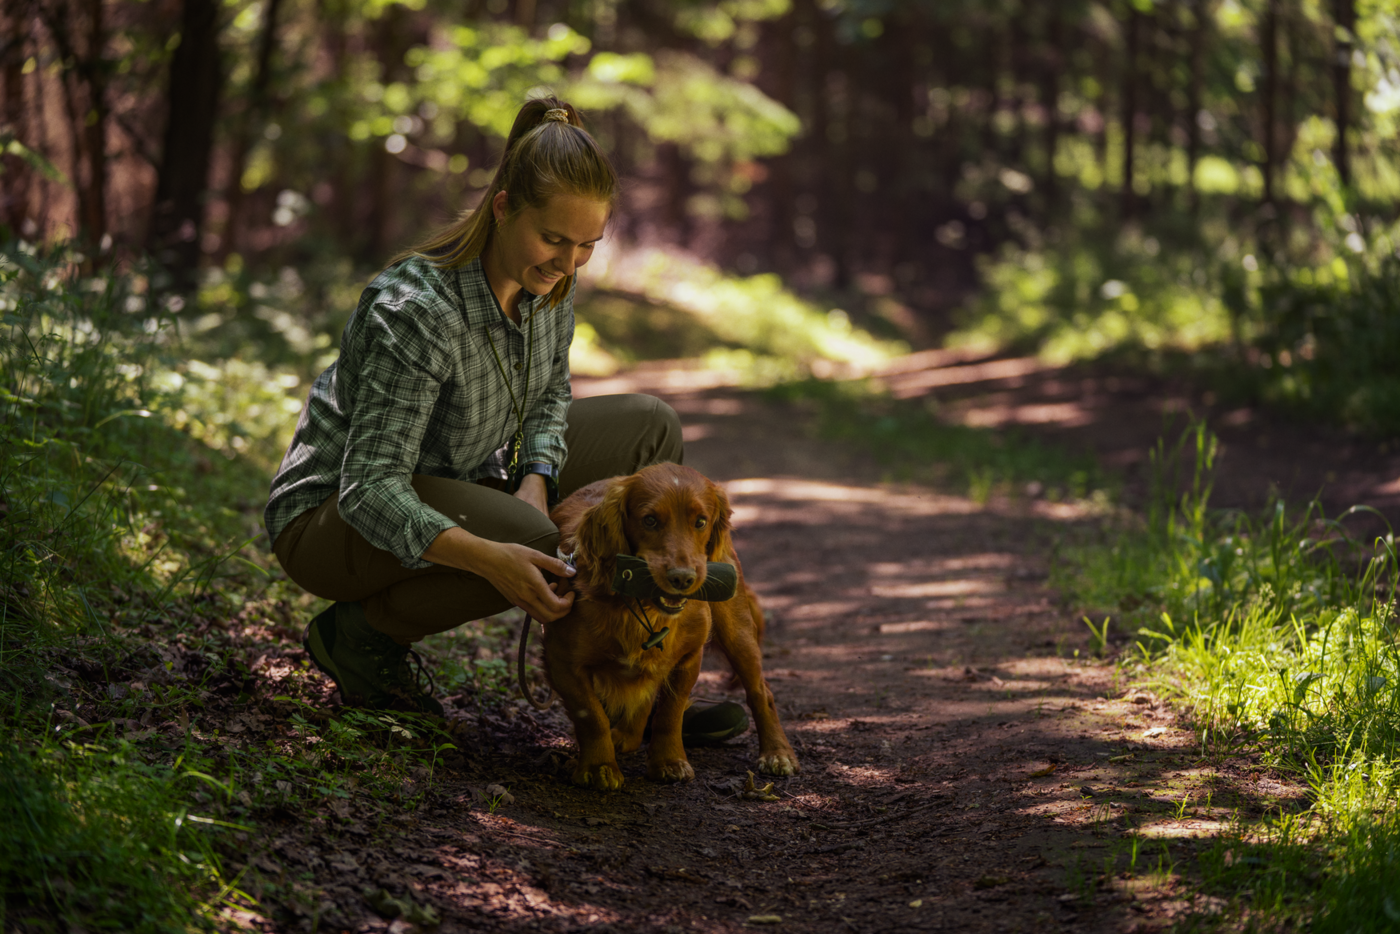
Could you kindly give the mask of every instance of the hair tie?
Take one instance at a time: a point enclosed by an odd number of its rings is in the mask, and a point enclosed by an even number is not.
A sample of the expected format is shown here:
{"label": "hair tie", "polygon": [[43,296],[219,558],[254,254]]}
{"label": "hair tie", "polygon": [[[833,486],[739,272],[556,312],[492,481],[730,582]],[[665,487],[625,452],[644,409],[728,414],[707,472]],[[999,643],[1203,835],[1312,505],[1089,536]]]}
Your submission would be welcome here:
{"label": "hair tie", "polygon": [[565,123],[569,123],[569,114],[567,110],[562,108],[554,108],[546,111],[543,116],[543,121],[548,121]]}

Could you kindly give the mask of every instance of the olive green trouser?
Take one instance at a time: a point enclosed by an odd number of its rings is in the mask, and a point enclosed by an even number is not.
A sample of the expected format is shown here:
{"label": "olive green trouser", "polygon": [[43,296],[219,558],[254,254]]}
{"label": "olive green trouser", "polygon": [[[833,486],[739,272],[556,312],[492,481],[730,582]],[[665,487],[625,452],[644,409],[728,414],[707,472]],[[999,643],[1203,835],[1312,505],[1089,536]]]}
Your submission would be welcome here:
{"label": "olive green trouser", "polygon": [[[336,494],[298,516],[279,535],[273,551],[291,579],[306,590],[325,599],[362,603],[369,625],[404,644],[507,610],[512,604],[479,575],[448,567],[404,568],[396,556],[373,546],[339,516]],[[579,399],[570,404],[565,435],[569,455],[560,476],[561,497],[600,479],[634,473],[648,464],[683,461],[683,444],[678,416],[667,404],[650,395],[628,394]],[[527,503],[489,485],[414,474],[411,484],[423,502],[448,517],[457,517],[465,530],[488,540],[523,544],[554,557],[559,533],[549,518]]]}

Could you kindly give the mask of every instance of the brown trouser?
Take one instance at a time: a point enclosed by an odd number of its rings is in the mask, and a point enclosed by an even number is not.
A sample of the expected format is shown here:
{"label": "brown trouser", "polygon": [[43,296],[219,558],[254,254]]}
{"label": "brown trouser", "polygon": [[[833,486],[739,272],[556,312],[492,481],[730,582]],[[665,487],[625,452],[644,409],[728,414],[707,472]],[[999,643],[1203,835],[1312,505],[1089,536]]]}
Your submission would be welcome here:
{"label": "brown trouser", "polygon": [[[338,601],[362,602],[369,625],[405,643],[504,611],[512,605],[489,583],[479,575],[443,566],[407,570],[393,554],[373,546],[339,516],[336,494],[298,516],[279,535],[273,550],[291,580],[316,596]],[[630,474],[652,463],[683,461],[680,421],[670,406],[650,395],[629,394],[583,398],[570,404],[565,438],[569,453],[560,477],[561,497],[600,479]],[[522,543],[552,557],[556,552],[559,533],[549,518],[527,503],[488,485],[414,474],[411,485],[424,503],[449,517],[460,517],[460,525],[475,535],[492,541]]]}

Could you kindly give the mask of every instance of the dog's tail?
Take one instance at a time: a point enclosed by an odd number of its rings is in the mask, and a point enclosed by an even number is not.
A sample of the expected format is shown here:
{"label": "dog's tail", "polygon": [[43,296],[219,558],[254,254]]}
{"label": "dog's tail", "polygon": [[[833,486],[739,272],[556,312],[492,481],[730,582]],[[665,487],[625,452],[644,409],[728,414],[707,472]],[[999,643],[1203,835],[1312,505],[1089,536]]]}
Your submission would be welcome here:
{"label": "dog's tail", "polygon": [[530,630],[533,618],[527,613],[522,624],[518,653],[518,665],[517,670],[519,686],[523,696],[536,710],[545,711],[551,709],[557,696],[551,688],[548,700],[542,703],[535,698],[527,682],[525,670],[525,662]]}

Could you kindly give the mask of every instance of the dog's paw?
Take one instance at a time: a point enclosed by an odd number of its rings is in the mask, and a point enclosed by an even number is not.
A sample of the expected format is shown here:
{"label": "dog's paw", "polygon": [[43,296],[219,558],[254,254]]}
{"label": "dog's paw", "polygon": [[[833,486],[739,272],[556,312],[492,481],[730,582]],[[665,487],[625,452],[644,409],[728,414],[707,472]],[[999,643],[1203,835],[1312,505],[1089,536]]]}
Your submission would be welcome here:
{"label": "dog's paw", "polygon": [[648,778],[653,781],[660,782],[670,782],[689,781],[694,779],[694,770],[686,759],[676,759],[650,763],[648,771]]}
{"label": "dog's paw", "polygon": [[624,779],[620,770],[615,763],[602,763],[587,767],[577,766],[573,772],[572,780],[574,784],[584,787],[589,787],[603,791],[611,791],[620,789],[623,785]]}
{"label": "dog's paw", "polygon": [[780,776],[791,776],[800,773],[800,766],[794,752],[763,754],[759,759],[759,771],[764,774]]}

